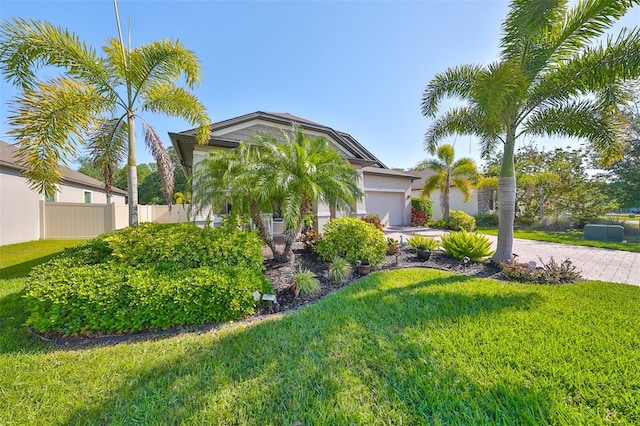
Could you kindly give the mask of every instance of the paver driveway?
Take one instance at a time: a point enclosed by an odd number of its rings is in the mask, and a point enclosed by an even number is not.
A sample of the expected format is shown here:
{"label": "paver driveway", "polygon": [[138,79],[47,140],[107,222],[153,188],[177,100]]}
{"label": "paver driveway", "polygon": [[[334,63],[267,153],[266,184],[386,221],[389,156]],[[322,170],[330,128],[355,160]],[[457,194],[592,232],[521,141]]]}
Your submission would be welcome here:
{"label": "paver driveway", "polygon": [[[569,258],[586,279],[593,280],[600,280],[640,286],[640,253],[613,250],[591,247],[568,245],[564,244],[520,239],[515,238],[513,246],[513,252],[518,255],[518,261],[525,262],[534,261],[540,264],[539,257],[546,262],[552,257],[559,263]],[[447,231],[436,229],[432,229],[405,227],[389,227],[384,230],[386,236],[397,239],[409,237],[415,232],[421,235],[438,237]],[[497,237],[487,236],[492,241],[495,249]]]}

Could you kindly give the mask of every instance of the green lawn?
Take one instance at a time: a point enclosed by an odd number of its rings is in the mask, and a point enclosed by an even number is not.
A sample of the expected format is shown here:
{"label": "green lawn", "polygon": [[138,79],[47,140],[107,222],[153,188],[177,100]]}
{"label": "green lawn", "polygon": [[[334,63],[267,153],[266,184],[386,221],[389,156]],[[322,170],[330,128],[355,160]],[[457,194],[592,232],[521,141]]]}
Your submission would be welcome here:
{"label": "green lawn", "polygon": [[[514,232],[514,238],[561,243],[573,245],[596,247],[607,248],[617,250],[635,252],[640,252],[640,239],[637,237],[629,237],[628,242],[626,243],[606,242],[600,241],[584,240],[583,231],[550,231],[522,229],[516,229]],[[484,234],[497,236],[498,232],[496,228],[479,228],[478,232]]]}
{"label": "green lawn", "polygon": [[29,274],[32,267],[44,262],[48,260],[65,248],[73,246],[84,240],[38,240],[28,242],[4,246],[0,246],[0,279],[23,277]]}
{"label": "green lawn", "polygon": [[419,269],[377,273],[313,305],[290,314],[254,324],[230,324],[217,333],[179,335],[152,341],[77,349],[50,346],[30,338],[24,327],[23,279],[0,280],[0,411],[3,424],[295,424],[458,424],[563,424],[640,423],[640,288],[601,282],[592,282],[560,286],[533,286],[459,276],[439,271]]}

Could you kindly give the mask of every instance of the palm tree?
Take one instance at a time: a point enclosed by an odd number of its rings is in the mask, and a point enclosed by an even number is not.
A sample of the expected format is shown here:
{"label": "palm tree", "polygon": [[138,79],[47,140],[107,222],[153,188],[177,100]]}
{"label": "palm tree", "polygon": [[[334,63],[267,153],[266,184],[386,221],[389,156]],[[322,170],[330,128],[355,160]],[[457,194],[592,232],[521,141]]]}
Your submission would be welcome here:
{"label": "palm tree", "polygon": [[639,0],[597,0],[581,1],[569,10],[566,0],[512,0],[508,14],[502,25],[501,58],[488,66],[466,65],[450,68],[434,77],[423,92],[422,114],[435,119],[441,99],[451,96],[458,97],[467,102],[463,105],[449,110],[437,118],[426,132],[424,146],[433,153],[441,139],[453,134],[470,134],[479,136],[483,158],[492,152],[498,143],[504,144],[499,181],[499,226],[498,245],[492,261],[511,260],[516,191],[514,167],[514,150],[516,141],[524,135],[577,137],[588,139],[604,162],[620,159],[624,150],[625,120],[619,108],[620,104],[627,101],[627,91],[623,83],[625,79],[637,78],[640,74],[640,29],[622,30],[617,37],[610,37],[599,46],[590,46],[634,5],[639,4]]}
{"label": "palm tree", "polygon": [[415,170],[431,169],[436,173],[427,178],[423,187],[422,192],[423,196],[429,196],[435,190],[440,190],[440,204],[445,222],[449,223],[450,208],[449,204],[450,190],[451,185],[460,190],[464,198],[464,202],[470,201],[474,187],[473,179],[477,176],[478,172],[477,168],[473,160],[469,158],[463,158],[454,162],[455,154],[453,146],[449,145],[443,145],[438,148],[436,155],[438,159],[431,159],[425,160],[417,165]]}
{"label": "palm tree", "polygon": [[[57,164],[76,157],[78,145],[88,146],[96,163],[105,173],[105,190],[110,194],[113,175],[120,161],[126,156],[128,169],[129,225],[137,225],[137,190],[135,120],[142,113],[160,113],[186,119],[191,125],[198,126],[197,141],[203,143],[208,142],[210,120],[205,108],[189,90],[198,85],[201,78],[200,62],[193,52],[184,48],[179,42],[171,40],[155,41],[133,49],[125,46],[120,30],[120,39],[110,38],[102,49],[102,56],[67,30],[42,21],[18,19],[4,21],[0,27],[0,69],[8,80],[21,89],[21,93],[11,102],[12,114],[9,118],[10,132],[18,146],[18,158],[26,167],[25,175],[32,188],[42,193],[52,194],[61,177]],[[166,195],[170,204],[173,187],[173,164],[156,131],[142,119],[145,135],[145,142],[156,159]],[[60,69],[64,73],[54,78],[38,77],[37,72],[43,67]],[[184,81],[185,87],[178,86],[178,81]],[[120,27],[116,4],[116,18]]]}
{"label": "palm tree", "polygon": [[[219,211],[229,204],[233,207],[231,214],[237,216],[248,215],[258,229],[277,261],[286,261],[290,259],[293,244],[303,228],[305,218],[312,210],[313,202],[325,202],[339,209],[348,210],[362,195],[357,183],[358,174],[328,143],[324,138],[308,138],[300,128],[295,127],[291,133],[283,132],[283,143],[270,133],[258,133],[251,140],[243,142],[233,151],[214,151],[203,161],[196,166],[193,179],[193,200],[199,213],[209,206]],[[284,249],[279,252],[260,213],[272,211],[274,205],[280,206],[282,212],[284,233]]]}

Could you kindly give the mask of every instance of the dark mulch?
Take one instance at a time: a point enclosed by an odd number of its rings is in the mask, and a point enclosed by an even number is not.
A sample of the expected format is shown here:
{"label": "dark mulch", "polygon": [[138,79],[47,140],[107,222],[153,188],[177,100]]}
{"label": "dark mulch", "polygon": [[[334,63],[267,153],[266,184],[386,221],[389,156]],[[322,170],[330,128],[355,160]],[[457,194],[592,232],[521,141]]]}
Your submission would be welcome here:
{"label": "dark mulch", "polygon": [[[324,278],[323,273],[329,265],[317,257],[315,253],[307,251],[298,243],[294,248],[294,256],[290,262],[283,264],[274,262],[270,251],[264,250],[266,268],[265,275],[273,284],[278,302],[274,305],[260,309],[258,315],[287,311],[312,303],[341,288],[347,286],[360,277],[354,272],[350,281],[345,284],[338,284]],[[382,270],[419,267],[430,268],[454,272],[476,277],[506,280],[499,267],[491,263],[477,263],[473,262],[465,266],[462,261],[454,259],[440,252],[434,252],[427,261],[420,260],[411,248],[404,248],[395,255],[387,256],[382,263],[372,268],[372,272]],[[304,268],[311,270],[321,280],[321,292],[311,295],[300,295],[297,299],[290,289],[292,274],[296,271]]]}

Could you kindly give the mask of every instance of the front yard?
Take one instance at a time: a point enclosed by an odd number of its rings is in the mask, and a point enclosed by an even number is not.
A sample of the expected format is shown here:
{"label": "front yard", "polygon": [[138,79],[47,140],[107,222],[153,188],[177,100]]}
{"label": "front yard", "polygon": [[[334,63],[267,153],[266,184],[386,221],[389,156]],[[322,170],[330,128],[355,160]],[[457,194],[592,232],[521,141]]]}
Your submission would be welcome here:
{"label": "front yard", "polygon": [[601,282],[552,286],[526,285],[457,275],[428,269],[408,269],[373,274],[311,306],[258,323],[244,322],[232,323],[213,333],[187,334],[135,343],[77,348],[53,347],[30,338],[24,326],[23,278],[0,280],[0,410],[3,424],[295,424],[435,424],[559,424],[640,423],[640,301],[640,288]]}

